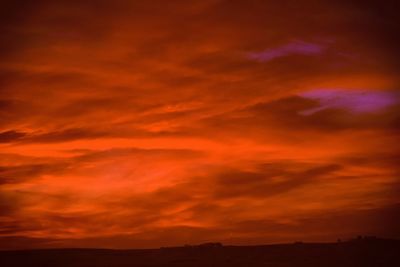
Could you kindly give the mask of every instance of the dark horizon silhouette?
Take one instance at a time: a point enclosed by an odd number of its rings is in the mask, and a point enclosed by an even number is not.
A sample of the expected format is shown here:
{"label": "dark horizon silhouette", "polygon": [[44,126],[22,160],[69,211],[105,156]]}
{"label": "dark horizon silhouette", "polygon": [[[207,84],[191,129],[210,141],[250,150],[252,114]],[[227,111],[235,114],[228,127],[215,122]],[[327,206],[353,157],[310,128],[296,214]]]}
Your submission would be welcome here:
{"label": "dark horizon silhouette", "polygon": [[118,267],[129,266],[146,267],[177,266],[198,267],[202,266],[227,267],[242,266],[299,267],[314,266],[337,267],[398,267],[400,263],[400,240],[383,239],[372,236],[360,237],[345,241],[338,240],[334,243],[305,243],[300,241],[289,244],[277,244],[250,246],[227,246],[217,242],[212,242],[196,245],[186,245],[178,247],[164,247],[156,249],[127,249],[123,250],[113,249],[68,248],[62,249],[14,250],[8,251],[0,251],[0,261],[2,267],[48,267],[52,266],[63,267]]}

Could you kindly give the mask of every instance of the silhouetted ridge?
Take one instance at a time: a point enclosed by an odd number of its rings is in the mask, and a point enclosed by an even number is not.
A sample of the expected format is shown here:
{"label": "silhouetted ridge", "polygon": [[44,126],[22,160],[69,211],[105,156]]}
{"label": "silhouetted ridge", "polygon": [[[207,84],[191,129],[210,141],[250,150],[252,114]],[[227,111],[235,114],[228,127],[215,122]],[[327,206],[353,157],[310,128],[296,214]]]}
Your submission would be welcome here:
{"label": "silhouetted ridge", "polygon": [[130,266],[141,267],[206,267],[210,266],[217,267],[255,267],[259,266],[280,267],[316,267],[320,266],[329,267],[400,267],[400,240],[381,239],[374,237],[361,237],[342,242],[330,243],[310,243],[298,242],[290,244],[247,246],[224,246],[220,243],[211,243],[154,249],[113,250],[109,249],[55,249],[8,251],[0,251],[0,266],[5,267],[126,267]]}

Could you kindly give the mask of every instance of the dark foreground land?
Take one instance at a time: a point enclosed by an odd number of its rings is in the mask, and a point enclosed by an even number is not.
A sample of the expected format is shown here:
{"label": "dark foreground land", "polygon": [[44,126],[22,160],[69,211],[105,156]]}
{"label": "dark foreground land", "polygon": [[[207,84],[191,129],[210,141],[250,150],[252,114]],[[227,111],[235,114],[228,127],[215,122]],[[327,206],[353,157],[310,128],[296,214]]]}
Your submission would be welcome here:
{"label": "dark foreground land", "polygon": [[278,245],[254,246],[223,246],[216,244],[212,244],[197,246],[153,249],[133,250],[80,249],[25,250],[21,251],[0,251],[0,266],[5,267],[15,266],[34,267],[62,267],[66,266],[81,267],[123,267],[133,266],[142,267],[180,266],[195,267],[233,267],[238,266],[255,267],[259,266],[282,267],[312,267],[316,266],[331,267],[356,267],[360,266],[393,267],[400,267],[400,241],[376,239],[378,240],[366,240],[325,244],[311,244],[302,243]]}

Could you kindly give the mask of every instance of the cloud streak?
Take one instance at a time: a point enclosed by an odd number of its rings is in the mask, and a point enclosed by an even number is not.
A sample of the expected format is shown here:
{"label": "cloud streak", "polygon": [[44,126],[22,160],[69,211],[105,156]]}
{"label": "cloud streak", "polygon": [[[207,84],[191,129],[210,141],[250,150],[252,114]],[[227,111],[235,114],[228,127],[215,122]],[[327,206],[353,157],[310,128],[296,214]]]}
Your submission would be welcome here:
{"label": "cloud streak", "polygon": [[314,100],[320,101],[320,107],[314,109],[303,111],[302,114],[309,115],[318,111],[331,108],[342,108],[357,113],[376,112],[399,103],[399,96],[398,92],[385,92],[377,91],[355,90],[348,90],[322,89],[320,90],[315,90],[303,93],[301,96]]}
{"label": "cloud streak", "polygon": [[249,59],[255,60],[261,62],[267,62],[279,58],[294,55],[307,55],[305,56],[317,55],[323,51],[323,47],[319,45],[311,43],[300,41],[295,41],[275,48],[269,49],[259,52],[252,52],[248,54]]}

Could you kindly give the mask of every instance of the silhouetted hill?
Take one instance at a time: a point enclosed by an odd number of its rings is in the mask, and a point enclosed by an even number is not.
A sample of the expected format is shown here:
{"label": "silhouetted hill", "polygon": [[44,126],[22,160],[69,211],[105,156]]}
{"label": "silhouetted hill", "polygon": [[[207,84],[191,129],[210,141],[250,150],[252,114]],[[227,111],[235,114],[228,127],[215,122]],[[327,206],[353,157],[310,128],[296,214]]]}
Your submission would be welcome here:
{"label": "silhouetted hill", "polygon": [[181,267],[185,266],[190,267],[235,267],[239,266],[254,267],[260,266],[281,267],[313,267],[317,266],[330,267],[396,267],[400,266],[400,241],[394,240],[374,239],[356,239],[348,242],[328,243],[303,243],[257,246],[223,246],[218,243],[212,243],[195,246],[189,246],[154,249],[119,250],[97,249],[61,249],[6,251],[0,251],[0,266],[5,267],[17,266],[32,267],[125,267],[131,266],[140,267],[161,267],[174,266]]}

